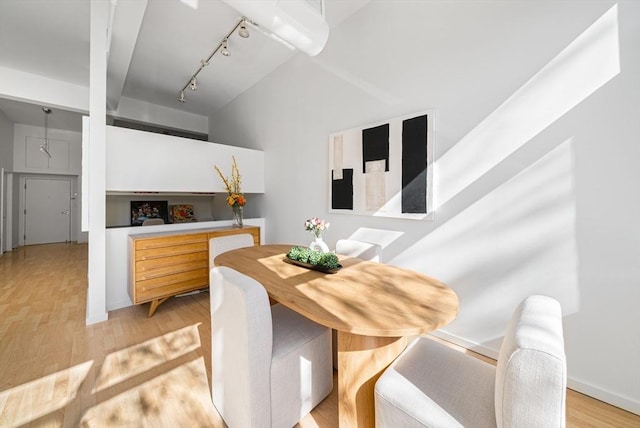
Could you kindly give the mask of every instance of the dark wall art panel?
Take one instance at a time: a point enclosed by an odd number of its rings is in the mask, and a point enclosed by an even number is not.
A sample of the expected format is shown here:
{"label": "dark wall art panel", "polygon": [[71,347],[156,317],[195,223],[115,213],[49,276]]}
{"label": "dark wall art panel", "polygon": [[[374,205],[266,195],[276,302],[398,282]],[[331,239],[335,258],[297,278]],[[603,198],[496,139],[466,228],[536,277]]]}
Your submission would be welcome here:
{"label": "dark wall art panel", "polygon": [[362,150],[363,156],[362,173],[366,173],[366,163],[369,161],[385,160],[385,171],[389,171],[389,124],[384,124],[373,128],[363,129],[362,134]]}
{"label": "dark wall art panel", "polygon": [[331,196],[332,194],[331,208],[336,209],[342,209],[353,210],[353,169],[342,169],[342,179],[334,179],[335,174],[332,170],[332,189]]}
{"label": "dark wall art panel", "polygon": [[428,122],[427,114],[409,119],[403,121],[402,128],[402,213],[427,213],[427,140]]}

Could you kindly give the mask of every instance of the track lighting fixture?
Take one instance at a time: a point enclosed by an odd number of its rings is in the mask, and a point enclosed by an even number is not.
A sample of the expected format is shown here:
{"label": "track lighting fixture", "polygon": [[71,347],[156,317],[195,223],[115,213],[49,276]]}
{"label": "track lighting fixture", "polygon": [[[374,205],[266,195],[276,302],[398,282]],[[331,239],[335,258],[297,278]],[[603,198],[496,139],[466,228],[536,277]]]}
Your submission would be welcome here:
{"label": "track lighting fixture", "polygon": [[184,91],[188,88],[194,91],[197,90],[197,82],[196,78],[203,68],[209,65],[212,58],[218,52],[222,55],[227,57],[231,55],[228,46],[229,37],[237,30],[240,37],[245,38],[249,38],[249,32],[247,28],[247,22],[253,25],[257,25],[243,16],[220,42],[217,46],[206,59],[201,59],[199,67],[180,91],[178,101],[184,103],[186,102]]}
{"label": "track lighting fixture", "polygon": [[223,56],[227,56],[227,57],[231,55],[230,51],[228,49],[228,42],[226,38],[222,43],[222,47],[220,51],[220,52]]}
{"label": "track lighting fixture", "polygon": [[40,147],[40,151],[46,155],[50,160],[52,157],[49,150],[48,129],[48,115],[52,112],[50,108],[43,107],[42,109],[45,114],[44,118],[45,126],[45,135],[43,144]]}
{"label": "track lighting fixture", "polygon": [[250,35],[246,25],[246,19],[243,19],[243,20],[240,25],[238,32],[238,35],[243,38],[248,38]]}

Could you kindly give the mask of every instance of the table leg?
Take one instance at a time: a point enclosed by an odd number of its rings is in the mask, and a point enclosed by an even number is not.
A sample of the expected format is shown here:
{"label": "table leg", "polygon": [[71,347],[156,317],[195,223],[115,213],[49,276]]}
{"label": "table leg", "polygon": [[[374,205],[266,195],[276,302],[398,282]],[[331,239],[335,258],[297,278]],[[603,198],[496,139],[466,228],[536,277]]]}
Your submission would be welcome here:
{"label": "table leg", "polygon": [[375,383],[384,370],[406,347],[407,341],[405,337],[380,337],[364,336],[338,331],[338,388],[339,410],[339,428],[349,427],[358,428],[374,427],[375,423],[374,398],[374,391]]}

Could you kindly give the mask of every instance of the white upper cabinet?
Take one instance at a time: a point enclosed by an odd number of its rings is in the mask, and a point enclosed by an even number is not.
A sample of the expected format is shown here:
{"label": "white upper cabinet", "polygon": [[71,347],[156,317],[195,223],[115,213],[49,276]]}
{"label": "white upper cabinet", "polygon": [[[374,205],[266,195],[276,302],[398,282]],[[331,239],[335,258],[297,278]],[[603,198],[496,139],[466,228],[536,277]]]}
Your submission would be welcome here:
{"label": "white upper cabinet", "polygon": [[107,126],[106,139],[106,192],[226,192],[224,186],[214,168],[216,164],[227,178],[231,175],[232,156],[235,156],[242,179],[242,191],[246,193],[264,193],[264,152],[243,148],[111,126]]}

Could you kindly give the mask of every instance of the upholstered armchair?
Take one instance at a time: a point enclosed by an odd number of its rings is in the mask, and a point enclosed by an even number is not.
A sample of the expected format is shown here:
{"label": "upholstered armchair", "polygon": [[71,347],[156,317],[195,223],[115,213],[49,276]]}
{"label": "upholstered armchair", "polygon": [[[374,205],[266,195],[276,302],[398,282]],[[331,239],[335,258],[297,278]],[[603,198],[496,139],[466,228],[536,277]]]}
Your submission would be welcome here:
{"label": "upholstered armchair", "polygon": [[382,248],[380,245],[366,242],[348,239],[339,239],[336,243],[335,253],[371,261],[380,262],[382,255]]}
{"label": "upholstered armchair", "polygon": [[377,381],[375,389],[376,427],[451,427],[548,428],[565,426],[566,366],[560,303],[550,297],[535,295],[526,299],[518,306],[508,326],[500,351],[496,367],[424,337],[418,338],[399,356]]}
{"label": "upholstered armchair", "polygon": [[210,271],[211,293],[212,371],[212,391],[213,403],[229,428],[273,427],[278,428],[292,427],[331,392],[333,385],[333,376],[331,364],[331,337],[329,329],[313,322],[279,304],[270,306],[268,296],[263,286],[251,278],[228,267],[216,267]]}

